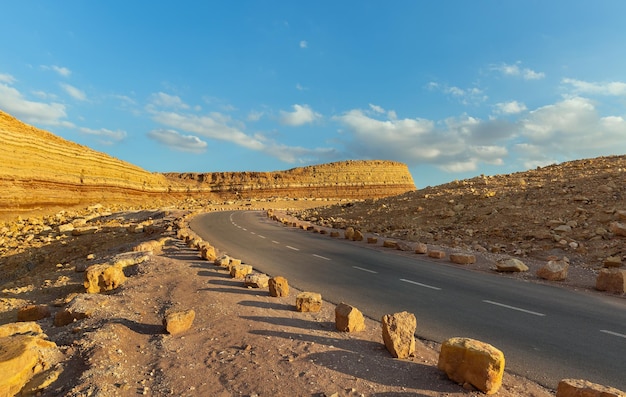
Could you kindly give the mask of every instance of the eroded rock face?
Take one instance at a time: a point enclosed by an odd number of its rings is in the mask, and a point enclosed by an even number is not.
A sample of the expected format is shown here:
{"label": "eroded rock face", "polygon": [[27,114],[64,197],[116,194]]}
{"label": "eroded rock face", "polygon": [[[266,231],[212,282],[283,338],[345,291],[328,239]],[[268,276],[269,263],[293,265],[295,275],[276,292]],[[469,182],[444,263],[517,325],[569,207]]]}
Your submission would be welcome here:
{"label": "eroded rock face", "polygon": [[414,335],[416,330],[417,322],[414,314],[406,312],[402,312],[383,316],[382,321],[382,335],[385,346],[392,356],[398,358],[408,358],[415,350],[415,339]]}
{"label": "eroded rock face", "polygon": [[443,343],[441,349],[438,364],[438,368],[446,373],[450,379],[460,384],[469,383],[481,391],[487,394],[493,394],[497,392],[501,385],[504,372],[505,363],[504,354],[499,350],[489,344],[468,338],[451,338]]}

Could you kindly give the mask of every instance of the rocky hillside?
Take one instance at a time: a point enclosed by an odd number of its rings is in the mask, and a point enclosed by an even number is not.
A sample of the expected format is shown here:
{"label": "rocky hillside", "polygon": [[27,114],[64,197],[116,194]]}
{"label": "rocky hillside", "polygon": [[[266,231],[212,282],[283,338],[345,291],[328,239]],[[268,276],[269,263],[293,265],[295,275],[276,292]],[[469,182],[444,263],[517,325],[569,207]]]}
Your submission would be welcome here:
{"label": "rocky hillside", "polygon": [[518,173],[488,177],[482,176],[419,190],[394,197],[304,211],[298,216],[320,224],[343,228],[348,226],[394,238],[506,256],[512,256],[543,261],[551,257],[568,257],[573,265],[595,270],[604,264],[619,265],[626,260],[626,155],[574,161]]}
{"label": "rocky hillside", "polygon": [[282,172],[243,172],[195,174],[165,174],[151,173],[131,164],[66,140],[26,124],[0,110],[0,189],[4,192],[0,196],[0,215],[15,214],[33,209],[62,208],[98,203],[107,204],[134,204],[149,201],[155,206],[163,205],[182,198],[200,198],[212,200],[279,197],[300,198],[351,198],[381,197],[399,194],[416,189],[406,164],[382,161],[353,161],[298,168]]}

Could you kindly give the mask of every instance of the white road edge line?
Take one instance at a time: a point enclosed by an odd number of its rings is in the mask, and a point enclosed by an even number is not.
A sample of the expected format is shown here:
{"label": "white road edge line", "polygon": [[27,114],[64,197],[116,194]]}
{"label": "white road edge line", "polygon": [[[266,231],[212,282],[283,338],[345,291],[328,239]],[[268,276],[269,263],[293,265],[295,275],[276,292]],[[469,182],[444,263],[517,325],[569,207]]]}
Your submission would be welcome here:
{"label": "white road edge line", "polygon": [[494,305],[518,311],[537,316],[546,316],[546,314],[541,313],[528,310],[508,305],[488,300],[483,300],[483,302]]}
{"label": "white road edge line", "polygon": [[621,337],[626,339],[626,334],[623,334],[607,330],[600,330],[600,332],[605,333],[610,335],[615,336]]}
{"label": "white road edge line", "polygon": [[400,279],[400,281],[401,281],[412,284],[435,290],[441,290],[441,288],[425,284],[410,280],[404,279]]}
{"label": "white road edge line", "polygon": [[376,274],[379,272],[368,269],[356,266],[351,266],[354,268],[358,270],[364,271],[370,273]]}
{"label": "white road edge line", "polygon": [[299,249],[288,245],[287,244],[286,248],[296,251],[299,251]]}
{"label": "white road edge line", "polygon": [[319,255],[315,254],[314,254],[312,255],[315,257],[329,261],[332,259]]}

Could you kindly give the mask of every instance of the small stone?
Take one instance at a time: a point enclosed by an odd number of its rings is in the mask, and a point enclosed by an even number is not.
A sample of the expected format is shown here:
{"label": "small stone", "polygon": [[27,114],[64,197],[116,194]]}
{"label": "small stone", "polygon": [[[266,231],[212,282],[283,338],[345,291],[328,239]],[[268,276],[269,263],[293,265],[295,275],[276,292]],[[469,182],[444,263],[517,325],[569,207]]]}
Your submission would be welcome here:
{"label": "small stone", "polygon": [[525,263],[518,259],[514,258],[510,258],[505,260],[496,262],[496,270],[500,272],[525,272],[529,270],[529,267]]}
{"label": "small stone", "polygon": [[620,390],[614,388],[601,385],[584,380],[578,379],[564,379],[559,382],[556,394],[556,397],[622,397],[626,396],[626,393]]}
{"label": "small stone", "polygon": [[427,244],[423,243],[417,243],[415,246],[415,253],[418,254],[427,254],[428,250],[428,248]]}

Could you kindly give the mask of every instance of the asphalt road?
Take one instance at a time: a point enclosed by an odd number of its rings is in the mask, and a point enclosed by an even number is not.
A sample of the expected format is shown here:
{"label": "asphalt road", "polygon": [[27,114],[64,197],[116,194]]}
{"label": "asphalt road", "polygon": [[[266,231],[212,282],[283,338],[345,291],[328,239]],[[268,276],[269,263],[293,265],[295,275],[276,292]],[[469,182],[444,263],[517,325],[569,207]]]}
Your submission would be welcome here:
{"label": "asphalt road", "polygon": [[373,248],[364,243],[347,241],[284,226],[267,218],[263,212],[212,212],[195,218],[190,225],[194,231],[217,248],[269,275],[286,277],[291,285],[297,289],[321,293],[324,300],[335,304],[345,302],[358,308],[368,317],[379,320],[383,315],[403,311],[414,313],[418,321],[417,334],[421,338],[441,342],[451,337],[471,337],[491,344],[505,353],[507,371],[524,376],[550,388],[555,388],[559,380],[566,378],[579,378],[626,390],[626,299],[587,292],[577,292],[562,288],[521,281],[497,275],[473,272],[443,261],[424,260],[422,256],[401,254],[396,251]]}

